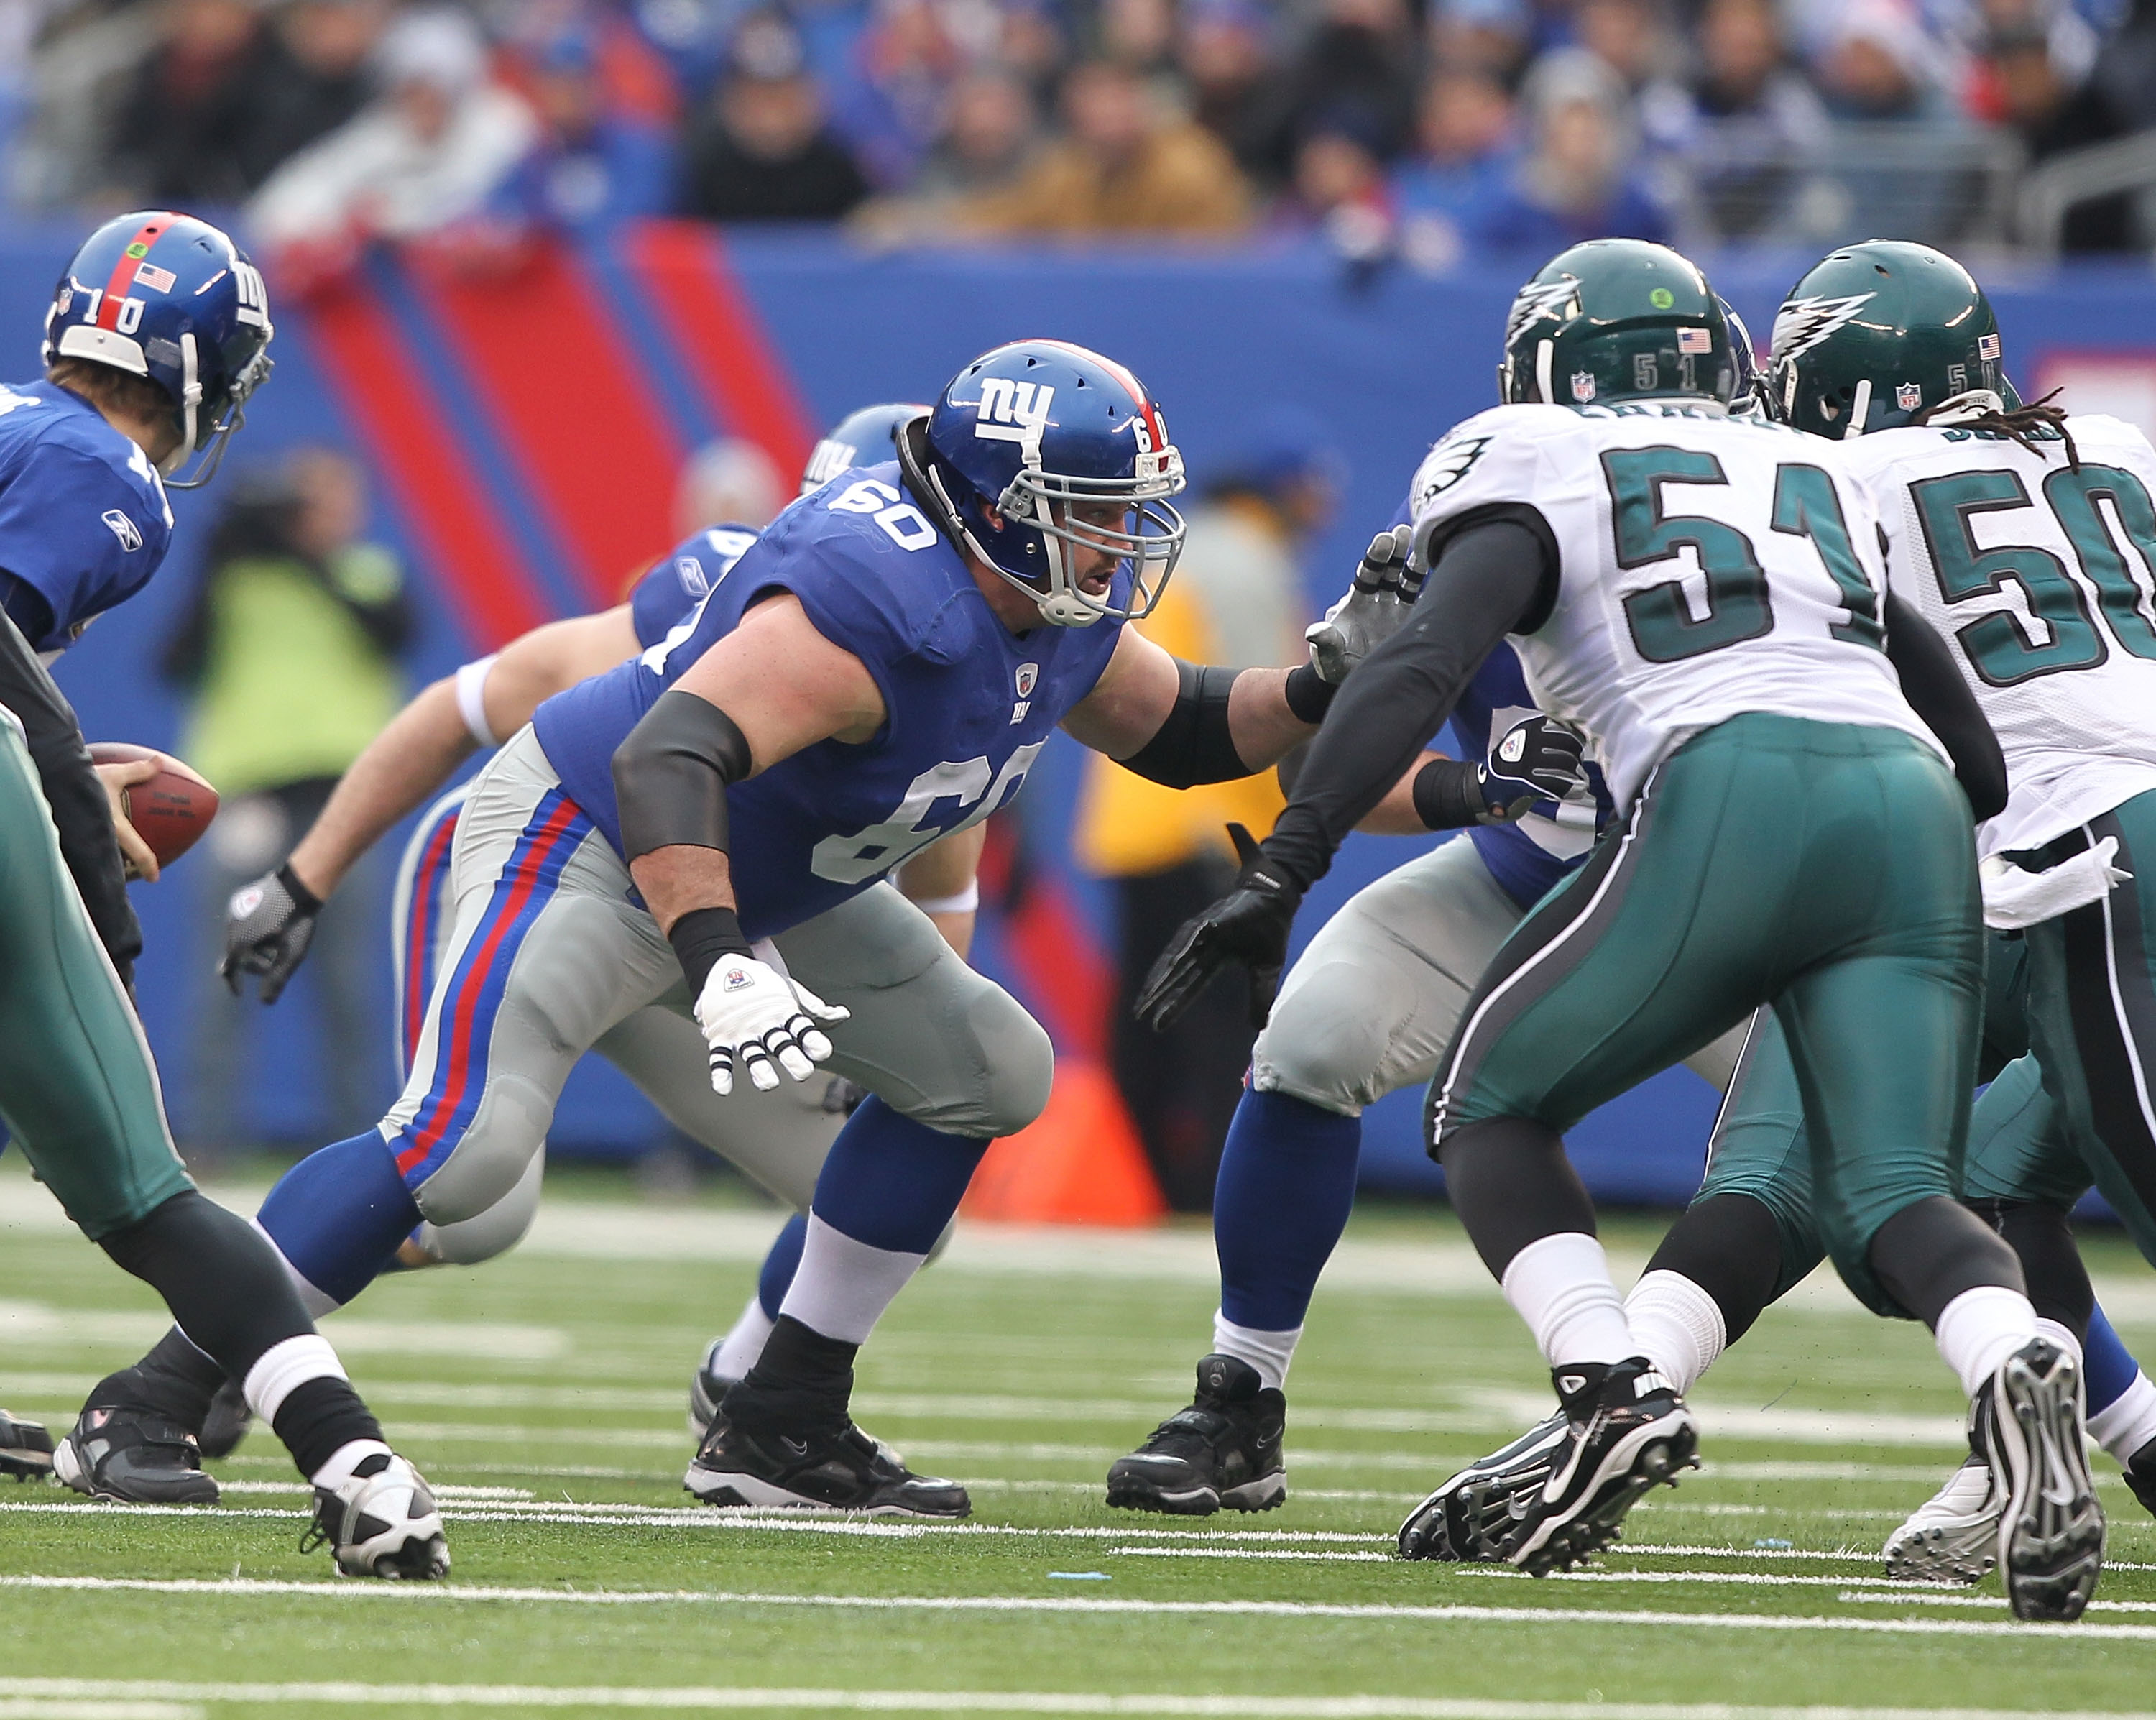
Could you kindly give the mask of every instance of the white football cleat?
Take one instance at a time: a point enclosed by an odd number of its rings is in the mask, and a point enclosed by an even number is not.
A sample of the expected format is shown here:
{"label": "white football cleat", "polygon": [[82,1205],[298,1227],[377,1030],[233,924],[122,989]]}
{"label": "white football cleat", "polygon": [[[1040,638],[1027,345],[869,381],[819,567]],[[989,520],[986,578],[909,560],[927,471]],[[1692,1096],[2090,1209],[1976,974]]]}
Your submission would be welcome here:
{"label": "white football cleat", "polygon": [[1891,1580],[1973,1585],[1995,1567],[1999,1526],[2006,1500],[1989,1463],[1972,1454],[1933,1495],[1889,1536],[1882,1549],[1886,1574]]}
{"label": "white football cleat", "polygon": [[395,1579],[431,1579],[447,1575],[450,1562],[439,1511],[427,1484],[407,1460],[393,1454],[378,1453],[363,1459],[346,1481],[334,1489],[316,1486],[315,1523],[300,1549],[308,1553],[326,1543],[331,1546],[337,1569],[341,1574]]}

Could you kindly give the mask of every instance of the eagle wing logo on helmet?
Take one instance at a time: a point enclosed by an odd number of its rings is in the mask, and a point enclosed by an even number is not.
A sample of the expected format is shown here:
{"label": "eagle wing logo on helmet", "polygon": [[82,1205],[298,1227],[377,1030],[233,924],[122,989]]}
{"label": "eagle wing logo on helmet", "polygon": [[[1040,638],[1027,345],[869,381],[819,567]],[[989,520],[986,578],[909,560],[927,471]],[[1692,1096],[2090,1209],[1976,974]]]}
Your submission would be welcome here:
{"label": "eagle wing logo on helmet", "polygon": [[1771,337],[1770,353],[1775,363],[1812,349],[1850,322],[1876,295],[1869,292],[1840,297],[1811,297],[1785,301],[1777,314]]}
{"label": "eagle wing logo on helmet", "polygon": [[1492,438],[1481,436],[1445,442],[1431,451],[1418,474],[1415,489],[1415,511],[1419,513],[1435,498],[1462,480],[1488,447]]}
{"label": "eagle wing logo on helmet", "polygon": [[1527,283],[1517,293],[1508,317],[1505,339],[1507,347],[1533,322],[1544,317],[1564,321],[1568,312],[1578,309],[1579,282],[1569,275],[1554,281]]}

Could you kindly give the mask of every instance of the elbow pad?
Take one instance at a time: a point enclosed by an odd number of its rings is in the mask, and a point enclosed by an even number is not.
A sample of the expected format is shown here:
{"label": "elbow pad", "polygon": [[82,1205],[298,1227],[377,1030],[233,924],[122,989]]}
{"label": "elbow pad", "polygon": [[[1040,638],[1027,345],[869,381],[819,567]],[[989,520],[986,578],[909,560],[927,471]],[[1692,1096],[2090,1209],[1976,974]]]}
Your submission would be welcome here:
{"label": "elbow pad", "polygon": [[1229,718],[1229,696],[1240,670],[1218,666],[1200,667],[1177,660],[1179,687],[1175,704],[1156,734],[1137,752],[1121,762],[1127,769],[1168,787],[1181,789],[1204,783],[1243,778],[1252,773],[1234,747]]}
{"label": "elbow pad", "polygon": [[624,858],[630,861],[665,846],[680,845],[727,850],[729,839],[726,788],[752,773],[750,745],[732,718],[710,701],[679,690],[664,692],[613,755],[611,769],[617,796]]}

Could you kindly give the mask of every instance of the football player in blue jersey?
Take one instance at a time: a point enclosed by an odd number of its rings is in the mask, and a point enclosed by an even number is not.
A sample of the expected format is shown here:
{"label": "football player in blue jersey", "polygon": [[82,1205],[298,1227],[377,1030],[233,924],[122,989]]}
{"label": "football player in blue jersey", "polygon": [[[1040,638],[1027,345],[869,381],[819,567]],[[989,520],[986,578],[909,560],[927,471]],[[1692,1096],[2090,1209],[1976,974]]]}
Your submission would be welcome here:
{"label": "football player in blue jersey", "polygon": [[[476,748],[491,749],[524,727],[543,700],[656,644],[694,608],[756,539],[753,531],[723,525],[696,533],[647,569],[624,601],[599,613],[547,624],[424,689],[360,755],[285,862],[234,895],[221,971],[235,990],[252,973],[265,1003],[275,1003],[307,953],[316,916],[357,859],[437,790]],[[755,1361],[798,1259],[815,1175],[845,1112],[835,1091],[797,1085],[729,1103],[712,1091],[696,1027],[678,1012],[654,1005],[617,1024],[593,1046],[639,1084],[669,1121],[797,1209],[773,1245],[752,1298],[731,1331],[711,1343],[691,1383],[690,1417],[701,1435],[719,1395]],[[400,1079],[416,1047],[442,950],[454,924],[452,856],[468,782],[429,804],[404,846],[393,890],[391,938]],[[175,1478],[151,1470],[198,1471],[198,1456],[223,1457],[236,1446],[250,1419],[240,1388],[173,1332],[137,1364],[164,1419],[197,1430],[198,1450],[174,1444],[141,1456],[141,1476],[116,1482],[130,1497],[154,1497]],[[451,1225],[420,1225],[397,1250],[401,1267],[478,1264],[516,1245],[536,1214],[545,1158],[541,1152],[514,1189],[484,1212]],[[970,941],[979,830],[936,845],[903,867],[898,883],[963,957]],[[839,421],[811,453],[798,493],[891,447],[896,426],[927,410],[916,403],[864,407]]]}
{"label": "football player in blue jersey", "polygon": [[970,1509],[963,1487],[916,1476],[850,1423],[850,1356],[944,1230],[988,1139],[1023,1128],[1045,1104],[1053,1062],[1045,1034],[1005,992],[970,970],[886,878],[919,850],[983,819],[1013,796],[1056,725],[1160,780],[1180,785],[1261,769],[1312,731],[1332,688],[1312,667],[1224,672],[1180,665],[1120,623],[1149,611],[1179,551],[1181,464],[1157,409],[1127,371],[1079,347],[1035,341],[997,350],[967,368],[901,436],[896,458],[847,470],[784,512],[677,626],[643,655],[547,701],[485,769],[459,817],[455,921],[401,1097],[379,1129],[317,1153],[273,1190],[260,1220],[305,1283],[339,1303],[358,1293],[420,1221],[449,1226],[488,1211],[526,1175],[567,1068],[614,1024],[656,1004],[696,1026],[695,1060],[719,1094],[805,1081],[820,1062],[870,1091],[824,1161],[799,1263],[760,1357],[727,1396],[688,1475],[690,1489],[716,1504],[819,1506],[950,1517]]}
{"label": "football player in blue jersey", "polygon": [[[46,380],[0,391],[0,1119],[76,1223],[119,1264],[158,1289],[189,1341],[243,1385],[316,1488],[316,1535],[348,1574],[426,1578],[449,1568],[439,1512],[423,1480],[389,1447],[275,1258],[249,1225],[198,1194],[172,1146],[154,1067],[127,989],[141,936],[126,901],[113,816],[70,710],[38,660],[69,645],[90,620],[141,588],[170,542],[162,480],[198,452],[204,482],[268,366],[271,327],[260,278],[223,232],[187,216],[156,211],[120,217],[90,235],[59,284],[45,325]],[[92,1394],[95,1409],[58,1450],[0,1416],[18,1470],[51,1450],[51,1468],[71,1485],[96,1494],[132,1451],[188,1440],[185,1430],[116,1408],[126,1399],[108,1382]]]}

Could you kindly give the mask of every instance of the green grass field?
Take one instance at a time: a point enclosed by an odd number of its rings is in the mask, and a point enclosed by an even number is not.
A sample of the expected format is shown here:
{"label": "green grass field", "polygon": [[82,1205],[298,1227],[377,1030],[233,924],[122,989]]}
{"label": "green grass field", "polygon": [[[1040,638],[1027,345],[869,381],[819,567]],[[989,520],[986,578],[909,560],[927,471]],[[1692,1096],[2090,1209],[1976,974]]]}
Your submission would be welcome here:
{"label": "green grass field", "polygon": [[[228,1499],[218,1511],[138,1512],[89,1504],[56,1487],[0,1486],[0,1715],[255,1716],[476,1708],[593,1715],[634,1707],[751,1712],[1532,1717],[1671,1714],[2134,1712],[2156,1707],[2156,1530],[2100,1458],[2112,1560],[2080,1626],[2016,1625],[1994,1579],[1974,1592],[1893,1589],[1879,1579],[1877,1544],[1958,1459],[1958,1396],[1919,1328],[1873,1321],[1821,1279],[1770,1314],[1694,1396],[1707,1425],[1706,1468],[1633,1513],[1623,1544],[1589,1574],[1539,1582],[1487,1569],[1404,1564],[1387,1556],[1404,1507],[1452,1468],[1543,1412],[1548,1387],[1527,1341],[1444,1214],[1399,1207],[1363,1213],[1320,1293],[1290,1386],[1290,1501],[1275,1513],[1188,1521],[1108,1512],[1099,1492],[1105,1466],[1184,1400],[1214,1302],[1209,1239],[1188,1229],[1132,1235],[972,1230],[900,1301],[864,1358],[858,1412],[920,1466],[967,1480],[978,1514],[960,1529],[809,1519],[742,1522],[683,1496],[685,1378],[703,1341],[739,1307],[776,1218],[714,1195],[650,1205],[618,1181],[562,1177],[526,1245],[490,1267],[389,1279],[326,1327],[396,1440],[445,1492],[455,1572],[440,1586],[333,1581],[326,1555],[301,1556],[305,1493],[272,1440],[259,1430],[220,1471]],[[11,1154],[0,1166],[0,1404],[64,1425],[87,1385],[161,1329],[153,1299],[74,1235]],[[2101,1291],[2128,1338],[2156,1347],[2156,1281],[2112,1235],[2090,1240]],[[1624,1268],[1636,1269],[1659,1227],[1618,1220],[1607,1233]]]}

